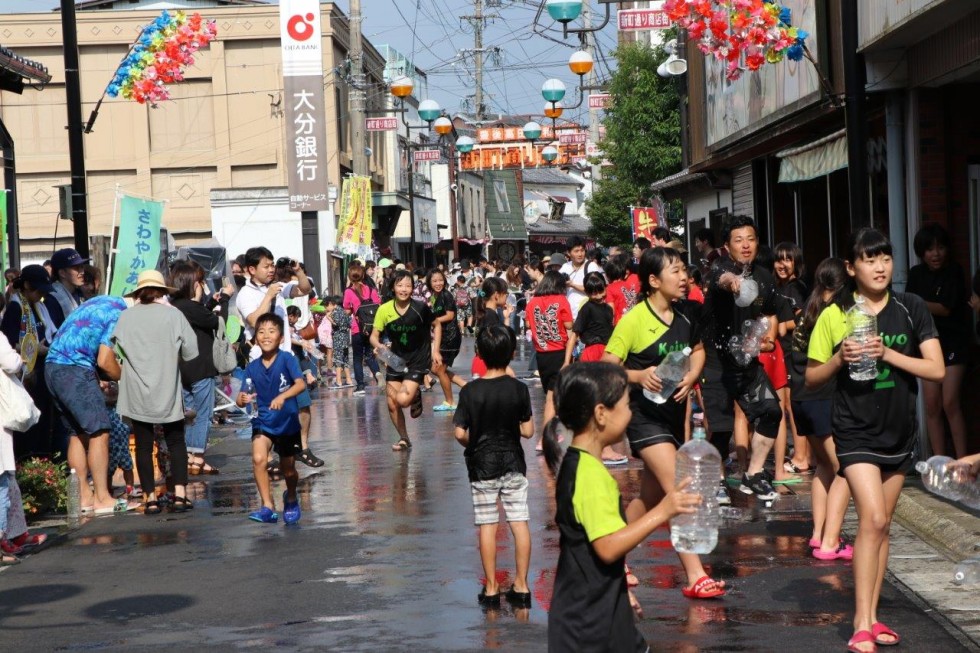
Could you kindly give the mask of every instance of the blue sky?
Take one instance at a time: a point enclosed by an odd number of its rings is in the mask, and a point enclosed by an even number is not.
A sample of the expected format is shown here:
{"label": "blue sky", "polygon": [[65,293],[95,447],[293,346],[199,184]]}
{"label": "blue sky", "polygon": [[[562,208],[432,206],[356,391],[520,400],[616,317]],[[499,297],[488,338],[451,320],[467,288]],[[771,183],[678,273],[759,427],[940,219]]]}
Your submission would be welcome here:
{"label": "blue sky", "polygon": [[[464,110],[461,99],[472,95],[474,86],[472,56],[461,54],[461,50],[474,47],[472,29],[458,17],[473,13],[473,0],[362,0],[364,37],[375,45],[388,44],[409,57],[428,74],[429,96],[451,112]],[[485,102],[493,113],[541,113],[544,104],[539,87],[549,76],[562,79],[571,92],[576,79],[567,68],[567,59],[577,47],[577,39],[562,40],[560,33],[552,33],[559,43],[533,33],[531,28],[539,0],[485,0],[485,13],[499,16],[488,23],[484,36],[484,47],[499,47],[500,53],[499,66],[492,62],[485,68],[484,81]],[[0,0],[0,13],[46,12],[57,6],[59,0]],[[596,61],[600,77],[605,76],[609,67],[615,66],[611,53],[616,43],[615,14],[599,36],[599,45],[609,65]],[[568,112],[565,118],[587,120],[587,112]],[[349,0],[336,0],[346,14],[349,9]],[[603,6],[593,3],[599,23]],[[554,26],[545,12],[542,19],[545,26]]]}

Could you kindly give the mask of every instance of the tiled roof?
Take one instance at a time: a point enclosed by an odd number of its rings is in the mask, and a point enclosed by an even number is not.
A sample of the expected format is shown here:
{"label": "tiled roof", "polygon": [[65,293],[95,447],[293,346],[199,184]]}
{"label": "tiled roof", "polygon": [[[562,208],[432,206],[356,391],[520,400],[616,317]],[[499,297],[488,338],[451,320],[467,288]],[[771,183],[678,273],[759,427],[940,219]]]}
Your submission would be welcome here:
{"label": "tiled roof", "polygon": [[569,185],[573,185],[581,189],[585,185],[567,174],[551,168],[527,168],[523,170],[523,180],[525,184]]}

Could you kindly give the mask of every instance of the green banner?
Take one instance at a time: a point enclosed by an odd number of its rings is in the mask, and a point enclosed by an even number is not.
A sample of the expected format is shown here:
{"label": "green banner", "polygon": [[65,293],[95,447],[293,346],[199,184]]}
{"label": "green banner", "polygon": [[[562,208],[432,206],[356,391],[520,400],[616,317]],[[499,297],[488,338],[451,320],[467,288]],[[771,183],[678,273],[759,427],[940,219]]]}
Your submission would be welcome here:
{"label": "green banner", "polygon": [[8,252],[7,215],[7,206],[9,195],[9,191],[2,191],[2,199],[0,199],[0,273],[6,271],[10,259]]}
{"label": "green banner", "polygon": [[110,290],[112,296],[124,296],[135,288],[139,274],[145,270],[155,269],[160,253],[160,236],[163,207],[164,203],[122,195],[119,203],[120,211],[119,232]]}

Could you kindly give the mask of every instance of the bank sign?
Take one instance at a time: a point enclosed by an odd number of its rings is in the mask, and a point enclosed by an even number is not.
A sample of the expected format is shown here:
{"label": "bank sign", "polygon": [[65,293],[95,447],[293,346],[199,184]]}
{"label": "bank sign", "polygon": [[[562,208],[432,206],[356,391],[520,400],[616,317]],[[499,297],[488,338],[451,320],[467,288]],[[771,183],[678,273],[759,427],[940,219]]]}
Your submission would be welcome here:
{"label": "bank sign", "polygon": [[290,211],[324,211],[329,209],[324,95],[322,76],[322,43],[319,0],[281,0],[279,5],[282,61],[283,65],[288,190]]}

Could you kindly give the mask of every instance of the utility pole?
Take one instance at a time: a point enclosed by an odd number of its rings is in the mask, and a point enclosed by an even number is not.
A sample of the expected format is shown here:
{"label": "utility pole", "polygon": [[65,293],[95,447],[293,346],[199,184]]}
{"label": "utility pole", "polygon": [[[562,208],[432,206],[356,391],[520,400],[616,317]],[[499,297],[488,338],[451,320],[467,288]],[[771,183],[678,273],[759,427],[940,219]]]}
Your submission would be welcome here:
{"label": "utility pole", "polygon": [[366,100],[365,85],[365,76],[363,72],[363,49],[361,25],[362,21],[361,6],[360,0],[350,0],[350,46],[349,55],[351,62],[351,72],[352,86],[349,97],[350,109],[352,160],[354,175],[365,176],[369,175],[367,156],[365,150],[366,146],[365,129],[365,104]]}
{"label": "utility pole", "polygon": [[[589,108],[589,140],[596,145],[600,139],[600,131],[599,110]],[[594,61],[596,61],[596,51],[594,38],[590,32],[582,33],[582,45],[584,50],[588,52]],[[589,0],[583,0],[583,29],[592,29],[592,13]],[[596,88],[596,69],[594,65],[586,77],[586,86],[590,91]],[[601,163],[591,165],[591,180],[594,190],[594,185],[601,177]]]}
{"label": "utility pole", "polygon": [[498,18],[498,15],[493,13],[489,14],[484,14],[484,0],[474,0],[474,14],[459,17],[472,25],[474,32],[474,48],[470,50],[462,50],[463,54],[470,52],[474,55],[474,64],[475,68],[474,75],[475,84],[474,103],[474,119],[477,123],[482,120],[486,114],[486,109],[484,101],[483,77],[484,59],[485,54],[497,55],[499,47],[483,48],[483,31],[488,19]]}
{"label": "utility pole", "polygon": [[77,29],[74,0],[61,0],[60,5],[63,37],[66,92],[67,122],[70,164],[72,204],[73,210],[70,217],[73,221],[74,247],[82,257],[87,258],[89,254],[89,241],[86,196],[86,180],[84,156],[83,133]]}

